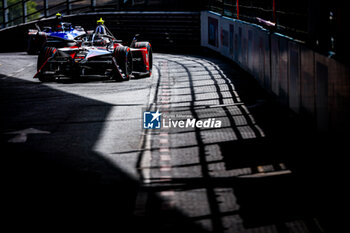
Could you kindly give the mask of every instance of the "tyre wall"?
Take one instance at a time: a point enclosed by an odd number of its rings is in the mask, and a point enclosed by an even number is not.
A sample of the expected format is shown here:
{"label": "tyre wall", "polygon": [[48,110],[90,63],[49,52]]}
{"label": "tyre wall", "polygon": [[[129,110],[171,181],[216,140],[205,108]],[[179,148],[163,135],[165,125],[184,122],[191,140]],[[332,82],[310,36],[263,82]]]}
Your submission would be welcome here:
{"label": "tyre wall", "polygon": [[251,24],[238,20],[224,17],[214,12],[202,11],[201,16],[201,45],[217,52],[239,64],[242,68],[254,76],[261,85],[270,92],[277,96],[281,103],[286,105],[295,112],[307,117],[320,131],[327,131],[344,132],[350,129],[349,119],[350,115],[350,71],[349,67],[331,58],[313,51],[301,42],[277,33],[271,32],[258,25]]}

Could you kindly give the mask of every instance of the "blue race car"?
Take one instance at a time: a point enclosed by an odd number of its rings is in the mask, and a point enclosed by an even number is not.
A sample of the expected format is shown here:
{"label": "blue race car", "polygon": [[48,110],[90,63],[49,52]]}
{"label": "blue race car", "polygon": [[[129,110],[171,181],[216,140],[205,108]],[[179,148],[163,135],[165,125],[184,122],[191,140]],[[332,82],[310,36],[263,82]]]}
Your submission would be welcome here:
{"label": "blue race car", "polygon": [[42,49],[44,44],[48,41],[48,38],[50,38],[50,46],[53,46],[57,48],[71,46],[70,43],[77,37],[81,35],[85,34],[84,29],[79,26],[74,27],[69,23],[65,22],[61,22],[61,15],[57,13],[56,17],[56,21],[52,27],[44,27],[42,31],[36,23],[36,29],[30,29],[28,33],[28,41],[27,54],[36,54]]}

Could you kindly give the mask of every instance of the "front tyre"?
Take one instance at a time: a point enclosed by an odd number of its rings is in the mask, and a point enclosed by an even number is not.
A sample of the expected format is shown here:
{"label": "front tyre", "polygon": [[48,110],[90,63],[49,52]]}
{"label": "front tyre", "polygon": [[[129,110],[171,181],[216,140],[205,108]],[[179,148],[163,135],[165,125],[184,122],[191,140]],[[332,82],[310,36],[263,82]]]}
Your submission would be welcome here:
{"label": "front tyre", "polygon": [[52,47],[44,47],[40,52],[38,57],[37,64],[37,71],[41,73],[38,74],[38,79],[42,82],[47,82],[55,80],[53,76],[44,75],[44,72],[48,70],[48,67],[46,63],[50,57],[51,58],[57,52],[56,48]]}
{"label": "front tyre", "polygon": [[114,71],[113,71],[115,79],[123,80],[126,81],[130,80],[130,79],[133,69],[132,54],[129,47],[123,46],[119,46],[114,49],[113,56],[113,58],[116,63],[117,64],[113,66]]}

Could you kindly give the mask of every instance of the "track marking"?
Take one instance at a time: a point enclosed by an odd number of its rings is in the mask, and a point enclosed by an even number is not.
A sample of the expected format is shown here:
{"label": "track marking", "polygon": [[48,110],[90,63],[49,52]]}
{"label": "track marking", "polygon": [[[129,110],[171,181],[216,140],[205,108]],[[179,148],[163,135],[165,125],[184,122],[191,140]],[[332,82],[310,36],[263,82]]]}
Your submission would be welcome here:
{"label": "track marking", "polygon": [[25,66],[24,66],[20,69],[13,72],[7,75],[9,77],[20,78],[15,76],[17,76],[17,75],[24,71],[28,68],[34,66],[34,64],[30,63],[32,64],[29,64]]}
{"label": "track marking", "polygon": [[172,181],[172,177],[169,175],[161,175],[160,177],[159,175],[158,181],[161,182],[167,182]]}
{"label": "track marking", "polygon": [[244,175],[240,175],[236,177],[240,178],[258,178],[267,177],[283,175],[290,174],[293,172],[290,170],[283,170],[281,171],[266,172],[260,173],[250,174]]}
{"label": "track marking", "polygon": [[[171,159],[169,152],[169,137],[168,132],[158,131],[157,138],[160,145],[158,156],[159,163],[163,161],[164,165],[159,166],[160,176],[155,179],[151,177],[151,171],[152,163],[152,153],[152,139],[154,131],[150,130],[144,130],[143,137],[140,144],[140,150],[143,150],[139,168],[141,173],[142,181],[146,188],[152,181],[156,180],[159,182],[167,182],[171,181],[171,167],[169,163]],[[163,74],[163,76],[157,75],[151,76],[155,78],[152,83],[148,102],[148,106],[151,111],[155,108],[166,109],[162,112],[167,112],[167,109],[171,107],[169,103],[170,101],[170,82],[161,82],[160,78],[167,79],[168,77],[167,73],[168,71],[166,62],[159,64]],[[146,207],[148,199],[148,193],[145,191],[140,191],[137,195],[134,212],[135,216],[146,216]],[[164,205],[161,209],[169,209],[173,207],[175,203],[172,201],[165,201]],[[156,91],[157,86],[155,83],[161,83]],[[168,196],[172,196],[168,192]]]}
{"label": "track marking", "polygon": [[172,200],[168,200],[170,201],[164,201],[161,206],[161,210],[172,210],[174,208],[175,204],[176,203]]}
{"label": "track marking", "polygon": [[162,153],[169,153],[169,147],[163,147],[159,149],[159,152]]}
{"label": "track marking", "polygon": [[167,138],[162,138],[159,140],[160,144],[167,144],[168,146],[169,142]]}
{"label": "track marking", "polygon": [[159,137],[168,137],[168,133],[167,132],[163,132],[159,134]]}
{"label": "track marking", "polygon": [[170,196],[174,196],[175,192],[173,191],[161,191],[160,194],[162,196],[166,196],[166,197]]}
{"label": "track marking", "polygon": [[[151,173],[151,161],[152,157],[151,152],[151,134],[149,130],[144,130],[140,142],[139,147],[140,151],[144,151],[142,155],[139,168],[141,172],[141,176],[143,180],[140,181],[146,184],[150,183]],[[136,196],[134,212],[134,217],[144,217],[146,214],[146,206],[148,199],[148,192],[144,191],[139,191]],[[155,104],[154,102],[156,94],[156,85],[153,85],[159,81],[157,79],[156,82],[151,82],[151,86],[147,105],[150,109]],[[155,73],[150,77],[154,78],[156,73]],[[160,78],[158,73],[156,77]],[[142,145],[144,141],[144,146]]]}
{"label": "track marking", "polygon": [[145,216],[145,211],[146,211],[145,207],[145,203],[147,202],[148,197],[148,193],[146,192],[138,192],[135,203],[135,207],[134,214],[136,217],[140,217]]}
{"label": "track marking", "polygon": [[9,140],[8,141],[8,142],[13,143],[24,143],[26,142],[28,137],[26,136],[29,134],[50,134],[50,132],[48,131],[43,131],[33,128],[29,128],[27,129],[16,131],[4,133],[7,134],[13,134],[17,135],[15,136]]}
{"label": "track marking", "polygon": [[165,172],[171,171],[171,166],[161,166],[160,169],[160,171]]}
{"label": "track marking", "polygon": [[160,159],[163,161],[170,161],[171,159],[170,155],[160,155]]}

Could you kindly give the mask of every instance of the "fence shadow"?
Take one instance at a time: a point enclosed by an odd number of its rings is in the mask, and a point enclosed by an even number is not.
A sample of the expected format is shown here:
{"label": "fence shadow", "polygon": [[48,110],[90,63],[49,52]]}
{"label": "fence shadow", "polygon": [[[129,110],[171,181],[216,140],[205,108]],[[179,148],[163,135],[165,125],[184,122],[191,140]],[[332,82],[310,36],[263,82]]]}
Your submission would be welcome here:
{"label": "fence shadow", "polygon": [[[164,58],[171,70],[176,70],[176,74],[164,81],[164,88],[172,90],[169,114],[191,115],[198,120],[213,117],[223,120],[223,127],[219,129],[171,129],[166,132],[173,143],[170,148],[173,156],[183,156],[187,154],[199,159],[197,163],[185,163],[179,166],[171,165],[178,177],[159,183],[164,190],[177,192],[195,190],[204,190],[209,203],[210,214],[202,217],[212,223],[213,232],[224,232],[230,228],[228,222],[234,219],[241,218],[244,228],[237,222],[229,222],[238,233],[253,228],[263,228],[275,232],[315,232],[331,232],[339,226],[338,216],[340,212],[324,202],[333,202],[339,197],[337,190],[342,189],[342,185],[336,186],[333,182],[341,178],[330,173],[338,173],[333,164],[341,165],[337,159],[329,162],[319,156],[325,151],[344,148],[344,141],[331,140],[331,135],[319,134],[315,132],[313,127],[278,102],[261,88],[253,78],[232,69],[233,63],[215,57],[183,56],[172,55],[172,58]],[[218,190],[233,191],[236,200],[227,203],[235,203],[238,208],[227,212],[223,211],[223,203],[219,199]],[[179,171],[190,172],[184,169],[200,170],[202,177],[183,177]],[[163,147],[155,142],[151,150],[156,154]],[[158,107],[162,109],[162,102],[158,100]],[[158,85],[162,90],[162,82]],[[173,82],[171,87],[166,86]],[[154,165],[153,169],[160,168]],[[157,184],[156,179],[153,184]]]}

